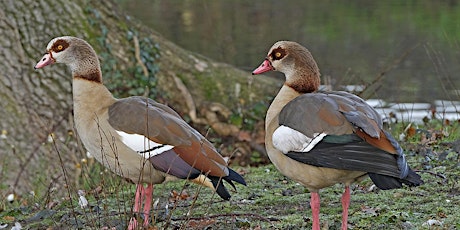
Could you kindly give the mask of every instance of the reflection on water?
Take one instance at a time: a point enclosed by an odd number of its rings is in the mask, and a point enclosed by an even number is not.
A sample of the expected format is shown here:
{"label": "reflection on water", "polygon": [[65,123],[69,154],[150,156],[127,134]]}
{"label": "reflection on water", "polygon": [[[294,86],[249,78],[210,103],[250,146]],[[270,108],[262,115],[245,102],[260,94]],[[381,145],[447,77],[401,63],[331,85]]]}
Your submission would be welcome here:
{"label": "reflection on water", "polygon": [[371,85],[362,96],[368,98],[381,98],[393,102],[424,102],[433,103],[435,99],[459,100],[460,73],[460,7],[456,1],[402,1],[398,0],[380,1],[325,1],[303,0],[278,1],[258,0],[253,1],[241,0],[226,1],[186,0],[118,0],[122,6],[133,16],[141,20],[174,42],[185,48],[205,55],[219,61],[229,63],[248,71],[256,67],[264,57],[270,46],[277,40],[294,40],[308,47],[319,64],[323,77],[327,77],[336,90],[341,85]]}

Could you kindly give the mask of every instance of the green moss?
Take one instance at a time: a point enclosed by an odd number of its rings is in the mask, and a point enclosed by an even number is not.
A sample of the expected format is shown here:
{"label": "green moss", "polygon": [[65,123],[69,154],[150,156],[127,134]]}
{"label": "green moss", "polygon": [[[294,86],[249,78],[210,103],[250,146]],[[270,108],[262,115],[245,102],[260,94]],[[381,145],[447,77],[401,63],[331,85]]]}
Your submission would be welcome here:
{"label": "green moss", "polygon": [[[93,45],[101,60],[101,70],[104,76],[108,76],[105,80],[105,84],[113,93],[117,97],[124,97],[136,95],[144,95],[152,98],[156,96],[157,92],[156,88],[157,84],[157,79],[154,75],[160,70],[156,60],[160,57],[160,48],[158,44],[153,41],[151,37],[142,37],[137,30],[129,29],[127,23],[119,22],[121,26],[117,28],[126,33],[126,43],[133,43],[134,36],[138,39],[139,55],[138,59],[135,54],[136,50],[134,45],[130,45],[131,49],[129,54],[130,62],[135,64],[126,68],[121,68],[122,65],[119,60],[114,57],[112,47],[108,40],[109,29],[102,19],[99,11],[88,6],[84,11],[88,19],[86,28],[90,36],[86,39]],[[142,67],[140,63],[142,61]]]}

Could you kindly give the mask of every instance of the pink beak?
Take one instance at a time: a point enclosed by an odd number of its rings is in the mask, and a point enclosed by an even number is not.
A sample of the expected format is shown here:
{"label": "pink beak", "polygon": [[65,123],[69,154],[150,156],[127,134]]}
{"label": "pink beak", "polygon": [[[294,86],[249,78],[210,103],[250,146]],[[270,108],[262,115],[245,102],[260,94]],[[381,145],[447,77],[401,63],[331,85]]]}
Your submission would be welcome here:
{"label": "pink beak", "polygon": [[55,63],[55,60],[50,53],[46,53],[40,61],[35,65],[34,69],[37,69],[42,68],[48,65]]}
{"label": "pink beak", "polygon": [[251,73],[254,75],[259,74],[273,70],[274,70],[274,69],[269,60],[267,59],[265,59],[261,65]]}

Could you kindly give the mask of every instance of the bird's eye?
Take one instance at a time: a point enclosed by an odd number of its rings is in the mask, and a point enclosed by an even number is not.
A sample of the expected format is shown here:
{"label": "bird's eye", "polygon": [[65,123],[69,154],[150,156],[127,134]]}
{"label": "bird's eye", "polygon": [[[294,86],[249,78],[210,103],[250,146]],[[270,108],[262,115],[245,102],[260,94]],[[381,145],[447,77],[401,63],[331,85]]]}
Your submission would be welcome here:
{"label": "bird's eye", "polygon": [[283,48],[279,47],[275,49],[274,49],[271,54],[271,58],[274,60],[278,60],[282,59],[286,55],[286,51]]}
{"label": "bird's eye", "polygon": [[63,49],[63,46],[62,45],[58,45],[57,48],[59,51]]}

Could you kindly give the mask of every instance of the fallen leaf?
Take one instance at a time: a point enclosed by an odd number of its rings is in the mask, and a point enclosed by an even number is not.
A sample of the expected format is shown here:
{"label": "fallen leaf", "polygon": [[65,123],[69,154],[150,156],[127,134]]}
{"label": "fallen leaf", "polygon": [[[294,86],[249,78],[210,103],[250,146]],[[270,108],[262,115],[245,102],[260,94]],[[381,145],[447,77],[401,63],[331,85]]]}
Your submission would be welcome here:
{"label": "fallen leaf", "polygon": [[250,132],[246,131],[239,131],[238,134],[238,140],[241,141],[248,141],[248,142],[252,140]]}
{"label": "fallen leaf", "polygon": [[15,217],[11,216],[4,216],[3,219],[8,222],[13,222],[15,219]]}
{"label": "fallen leaf", "polygon": [[443,212],[438,212],[438,214],[437,215],[442,218],[447,218],[447,214]]}
{"label": "fallen leaf", "polygon": [[408,128],[406,132],[407,133],[407,137],[411,137],[415,136],[416,132],[416,129],[412,126]]}
{"label": "fallen leaf", "polygon": [[175,190],[170,191],[169,202],[173,203],[182,200],[186,200],[190,198],[190,195],[184,190],[183,189],[180,193]]}

